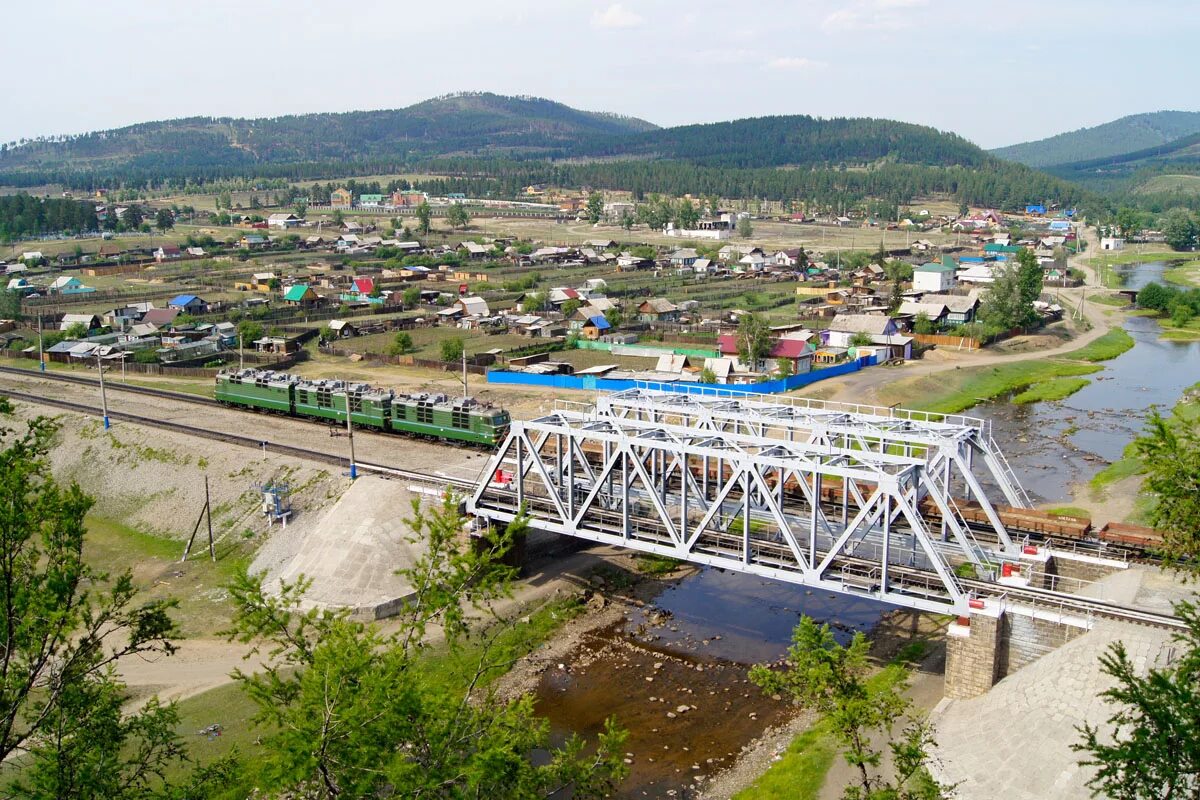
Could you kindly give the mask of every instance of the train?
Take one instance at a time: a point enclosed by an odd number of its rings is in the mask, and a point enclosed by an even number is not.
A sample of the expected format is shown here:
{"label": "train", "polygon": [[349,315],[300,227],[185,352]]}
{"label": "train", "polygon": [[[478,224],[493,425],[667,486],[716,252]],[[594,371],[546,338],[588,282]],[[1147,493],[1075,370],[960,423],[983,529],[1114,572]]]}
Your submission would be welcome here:
{"label": "train", "polygon": [[467,397],[450,399],[441,394],[423,394],[409,395],[364,384],[328,379],[308,379],[282,372],[247,368],[221,371],[216,376],[215,399],[223,405],[344,425],[348,414],[354,426],[390,433],[483,447],[495,447],[506,437],[510,424],[510,415],[502,408]]}

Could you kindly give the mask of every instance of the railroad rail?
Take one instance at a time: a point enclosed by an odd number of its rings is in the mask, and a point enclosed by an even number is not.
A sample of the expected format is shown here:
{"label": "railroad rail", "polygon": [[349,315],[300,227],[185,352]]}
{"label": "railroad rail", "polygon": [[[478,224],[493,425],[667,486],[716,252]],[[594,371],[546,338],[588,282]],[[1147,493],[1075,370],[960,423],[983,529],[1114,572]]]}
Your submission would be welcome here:
{"label": "railroad rail", "polygon": [[[1099,539],[1074,538],[1023,527],[1010,521],[1005,526],[1012,539],[1054,547],[1066,546],[1093,545],[1097,551],[1093,555],[1120,558],[1132,561],[1158,561],[1153,550],[1128,543],[1120,543]],[[106,380],[106,389],[208,407],[227,408],[214,399],[189,393]],[[92,377],[51,372],[45,372],[8,366],[0,366],[0,374],[11,374],[23,377],[56,381],[95,388],[99,382]],[[973,535],[982,542],[997,543],[993,527],[973,520],[965,520]],[[373,472],[382,473],[392,468],[374,464]],[[474,487],[463,483],[459,488],[467,491]],[[833,508],[823,500],[821,505]],[[110,414],[114,419],[121,415]],[[311,458],[312,454],[301,456]]]}
{"label": "railroad rail", "polygon": [[[1182,621],[1169,614],[1121,606],[1112,602],[1049,590],[1003,585],[981,580],[958,578],[961,587],[975,596],[996,601],[1025,604],[1044,611],[1073,614],[1087,618],[1111,619],[1173,630],[1185,627]],[[110,418],[261,451],[264,443],[256,438],[198,427],[123,411],[110,411]],[[466,492],[475,488],[475,482],[466,479],[437,476],[387,465],[358,462],[358,470],[439,487],[449,487]],[[344,456],[292,445],[267,443],[269,452],[339,466],[348,463]],[[53,407],[90,416],[100,416],[100,411],[93,406],[6,389],[5,394],[15,399]],[[838,566],[845,575],[866,574],[874,562],[853,556],[838,558]],[[914,589],[927,582],[921,571],[892,564],[894,578]],[[535,505],[540,500],[530,497]],[[613,516],[611,511],[600,516]]]}
{"label": "railroad rail", "polygon": [[[256,450],[269,452],[338,466],[349,464],[346,456],[290,445],[266,442],[257,438],[199,427],[123,411],[110,411],[108,416],[115,420],[121,420]],[[359,471],[400,478],[420,483],[444,487],[448,486],[465,491],[474,488],[474,481],[457,478],[436,476],[392,466],[358,461],[356,465]],[[6,389],[3,394],[14,399],[50,406],[90,416],[100,416],[101,412],[93,406]]]}

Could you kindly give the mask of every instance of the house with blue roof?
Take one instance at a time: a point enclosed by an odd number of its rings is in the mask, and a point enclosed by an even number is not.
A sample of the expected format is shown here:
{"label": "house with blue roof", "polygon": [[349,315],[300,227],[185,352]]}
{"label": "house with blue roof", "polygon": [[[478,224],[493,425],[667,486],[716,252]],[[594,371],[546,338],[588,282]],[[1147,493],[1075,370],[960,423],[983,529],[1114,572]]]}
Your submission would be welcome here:
{"label": "house with blue roof", "polygon": [[1044,216],[1046,213],[1046,207],[1042,204],[1029,204],[1025,206],[1025,214],[1028,215]]}
{"label": "house with blue roof", "polygon": [[603,315],[593,315],[586,320],[581,327],[581,333],[585,339],[591,340],[595,340],[606,334],[611,330],[612,326]]}
{"label": "house with blue roof", "polygon": [[198,296],[189,294],[181,294],[169,300],[167,304],[168,308],[177,309],[180,313],[193,314],[198,314],[206,312],[209,304]]}

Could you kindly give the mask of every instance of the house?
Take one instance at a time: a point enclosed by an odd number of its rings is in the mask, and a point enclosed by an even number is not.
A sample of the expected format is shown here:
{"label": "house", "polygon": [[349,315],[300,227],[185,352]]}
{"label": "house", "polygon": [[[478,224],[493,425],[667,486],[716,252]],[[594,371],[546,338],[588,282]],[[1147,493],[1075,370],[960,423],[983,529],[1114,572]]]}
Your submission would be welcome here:
{"label": "house", "polygon": [[266,247],[269,243],[268,239],[260,235],[243,235],[239,241],[239,246],[244,249],[261,249]]}
{"label": "house", "polygon": [[982,284],[989,284],[995,282],[996,274],[1006,266],[1004,262],[975,262],[969,264],[966,269],[957,273],[956,280],[961,283]]}
{"label": "house", "polygon": [[273,213],[268,216],[267,223],[269,228],[273,228],[285,230],[300,225],[302,220],[296,215],[291,213]]}
{"label": "house", "polygon": [[459,249],[466,251],[468,259],[481,259],[487,257],[491,249],[477,242],[471,241],[464,241],[459,244]]}
{"label": "house", "polygon": [[581,334],[585,339],[591,340],[595,340],[611,331],[612,326],[604,316],[601,314],[588,317],[580,328]]}
{"label": "house", "polygon": [[53,281],[47,288],[47,293],[52,294],[61,294],[65,295],[91,293],[96,291],[94,288],[83,285],[79,279],[72,276],[60,276]]}
{"label": "house", "polygon": [[1044,216],[1046,213],[1046,207],[1041,204],[1030,204],[1025,206],[1025,214],[1031,216]]}
{"label": "house", "polygon": [[556,308],[560,308],[566,303],[573,300],[578,301],[582,300],[580,293],[576,289],[559,287],[550,289],[548,297],[548,302]]}
{"label": "house", "polygon": [[489,316],[490,312],[486,301],[484,298],[476,296],[468,296],[466,297],[461,297],[455,302],[454,306],[460,310],[463,316],[474,317],[484,317]]}
{"label": "house", "polygon": [[330,197],[330,207],[334,209],[351,209],[353,197],[349,190],[343,187],[339,187],[331,192]]}
{"label": "house", "polygon": [[189,294],[181,294],[169,300],[167,304],[167,308],[173,308],[178,310],[182,313],[192,314],[203,313],[207,310],[208,305],[203,299],[198,296]]}
{"label": "house", "polygon": [[653,269],[655,265],[654,259],[636,256],[624,251],[617,258],[617,271],[624,272],[638,271],[648,269]]}
{"label": "house", "polygon": [[1123,250],[1125,245],[1125,239],[1117,237],[1107,236],[1101,238],[1100,245],[1100,249],[1106,251],[1114,251]]}
{"label": "house", "polygon": [[940,302],[914,301],[903,301],[897,311],[895,316],[914,320],[923,313],[933,325],[940,327],[944,324],[947,311],[945,304]]}
{"label": "house", "polygon": [[792,248],[778,251],[772,256],[772,263],[777,266],[786,267],[794,267],[799,265],[802,259],[806,260],[803,248]]}
{"label": "house", "polygon": [[955,273],[956,269],[952,262],[945,260],[941,263],[935,262],[927,263],[914,268],[913,277],[913,290],[919,292],[943,292],[953,288],[956,283]]}
{"label": "house", "polygon": [[677,306],[664,298],[651,298],[641,303],[637,308],[639,319],[644,322],[673,322],[678,321],[680,311]]}
{"label": "house", "polygon": [[189,257],[198,258],[203,258],[206,254],[203,248],[198,246],[195,246],[186,248],[186,253]]}
{"label": "house", "polygon": [[360,208],[381,208],[384,203],[384,195],[372,193],[366,194],[360,194],[359,203]]}
{"label": "house", "polygon": [[895,336],[899,333],[895,320],[886,316],[859,314],[838,314],[831,321],[828,329],[822,334],[823,343],[837,347],[849,347],[851,339],[857,334],[863,334],[869,336]]}
{"label": "house", "polygon": [[339,236],[335,245],[338,250],[348,250],[359,247],[361,243],[358,234],[347,233]]}
{"label": "house", "polygon": [[427,195],[423,192],[412,190],[397,190],[392,193],[391,198],[391,203],[393,207],[413,207],[418,206],[427,200]]}
{"label": "house", "polygon": [[376,290],[376,285],[373,278],[364,276],[365,277],[355,277],[352,281],[352,292],[357,295],[363,298],[369,298]]}
{"label": "house", "polygon": [[[786,359],[789,363],[793,375],[811,371],[814,348],[810,341],[813,333],[807,329],[786,334],[774,340],[767,358],[759,359],[757,363],[742,365],[750,372],[768,373],[774,369],[779,359]],[[723,334],[718,337],[719,348],[722,355],[731,358],[740,358],[737,333]]]}
{"label": "house", "polygon": [[680,248],[675,251],[669,256],[672,266],[677,267],[692,267],[699,257],[697,251],[693,248]]}
{"label": "house", "polygon": [[32,285],[23,277],[9,279],[7,286],[7,291],[21,294],[25,294],[32,291]]}
{"label": "house", "polygon": [[357,328],[351,323],[347,321],[334,319],[329,322],[328,327],[335,337],[340,338],[349,338],[358,335]]}
{"label": "house", "polygon": [[183,255],[182,251],[177,245],[162,245],[153,251],[153,256],[156,262],[161,263],[167,260],[181,259]]}
{"label": "house", "polygon": [[283,300],[290,305],[308,306],[317,303],[319,299],[314,290],[307,284],[296,284],[287,288],[283,294]]}
{"label": "house", "polygon": [[146,311],[143,315],[140,321],[143,324],[153,325],[157,328],[162,328],[170,325],[181,312],[176,308],[153,308]]}
{"label": "house", "polygon": [[763,270],[767,264],[768,260],[762,251],[748,253],[738,260],[738,270],[743,271],[759,272]]}
{"label": "house", "polygon": [[303,244],[305,248],[311,248],[324,246],[328,242],[325,238],[319,235],[310,235],[304,239]]}
{"label": "house", "polygon": [[927,252],[934,249],[935,245],[929,240],[918,239],[910,243],[910,251],[914,253],[920,253]]}
{"label": "house", "polygon": [[581,287],[581,292],[585,291],[590,295],[597,292],[602,292],[607,289],[607,282],[602,278],[590,278],[585,280]]}
{"label": "house", "polygon": [[94,314],[73,314],[69,313],[64,315],[60,323],[59,330],[66,331],[76,325],[83,325],[86,331],[90,332],[100,327],[100,321],[98,316]]}
{"label": "house", "polygon": [[940,295],[926,294],[921,299],[922,304],[936,304],[944,306],[946,310],[944,325],[951,326],[973,323],[980,303],[976,290],[967,295]]}

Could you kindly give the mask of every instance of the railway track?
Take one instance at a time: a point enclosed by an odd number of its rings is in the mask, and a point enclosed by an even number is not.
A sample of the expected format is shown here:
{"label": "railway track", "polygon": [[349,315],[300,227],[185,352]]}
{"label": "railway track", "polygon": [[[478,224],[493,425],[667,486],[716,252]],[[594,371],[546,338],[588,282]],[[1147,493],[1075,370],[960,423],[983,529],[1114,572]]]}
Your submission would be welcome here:
{"label": "railway track", "polygon": [[[346,456],[290,445],[265,442],[257,438],[213,430],[127,412],[109,410],[110,419],[120,420],[265,452],[269,452],[339,466],[349,466]],[[474,482],[463,479],[436,476],[392,466],[362,462],[355,462],[358,471],[405,479],[424,484],[442,487],[448,486],[465,491],[474,488]],[[93,406],[55,398],[50,398],[18,391],[5,390],[4,394],[14,399],[45,405],[91,416],[100,416],[101,412]]]}
{"label": "railway track", "polygon": [[[973,579],[959,579],[963,588],[981,597],[1024,603],[1043,610],[1077,614],[1085,617],[1111,619],[1176,630],[1184,628],[1184,623],[1172,615],[1140,609],[1129,608],[1105,601],[1050,590],[1005,586]],[[322,451],[290,445],[265,443],[259,439],[121,411],[109,411],[110,418],[161,429],[251,449],[270,452],[337,466],[348,465],[346,457]],[[469,491],[475,488],[474,482],[465,479],[435,476],[388,465],[358,462],[356,467],[363,472],[403,479],[426,485]],[[97,417],[102,413],[93,406],[6,389],[5,394],[15,399]],[[179,393],[148,390],[154,395],[173,397]],[[907,569],[897,565],[895,574],[902,577]],[[96,383],[86,379],[69,382]],[[202,399],[184,395],[190,400]],[[12,371],[1,367],[0,371]]]}
{"label": "railway track", "polygon": [[[107,379],[104,388],[109,391],[117,391],[152,396],[198,405],[221,407],[215,399],[187,393],[128,384]],[[29,378],[55,381],[98,388],[98,380],[77,375],[68,375],[49,371],[44,373],[33,370],[0,366],[0,374],[11,374]]]}

